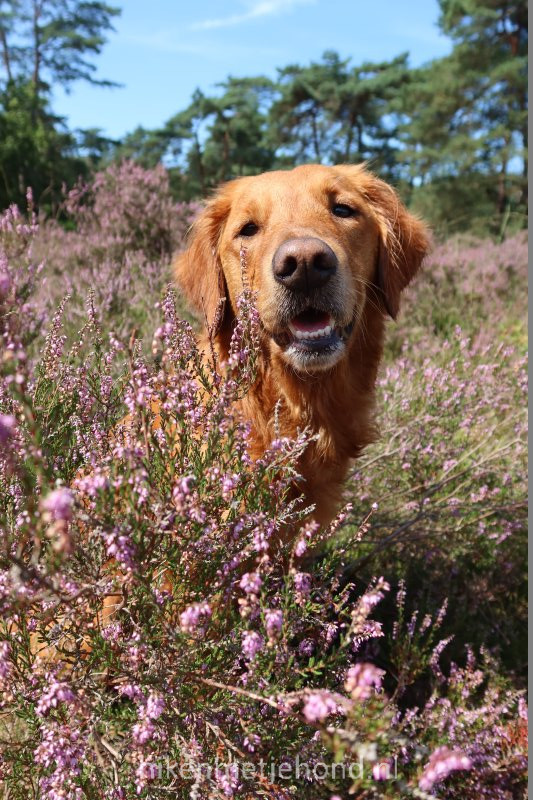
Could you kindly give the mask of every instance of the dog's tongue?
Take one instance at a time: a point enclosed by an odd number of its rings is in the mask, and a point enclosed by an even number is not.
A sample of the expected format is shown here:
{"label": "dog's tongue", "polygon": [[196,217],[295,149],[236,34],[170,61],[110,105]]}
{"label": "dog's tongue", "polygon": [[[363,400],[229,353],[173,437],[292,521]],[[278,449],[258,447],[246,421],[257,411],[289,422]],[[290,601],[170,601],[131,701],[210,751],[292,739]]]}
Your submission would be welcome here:
{"label": "dog's tongue", "polygon": [[332,317],[326,312],[324,312],[308,309],[292,319],[291,322],[291,327],[299,331],[306,332],[313,332],[321,330],[332,324]]}

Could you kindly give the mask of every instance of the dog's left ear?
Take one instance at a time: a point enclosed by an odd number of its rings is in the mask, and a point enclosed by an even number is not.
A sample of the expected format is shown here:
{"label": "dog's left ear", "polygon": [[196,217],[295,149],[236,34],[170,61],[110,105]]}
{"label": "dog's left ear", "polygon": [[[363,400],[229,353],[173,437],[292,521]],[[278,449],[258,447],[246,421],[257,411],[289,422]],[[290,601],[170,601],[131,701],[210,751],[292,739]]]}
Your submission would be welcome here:
{"label": "dog's left ear", "polygon": [[379,250],[377,260],[375,280],[384,311],[396,320],[400,305],[400,295],[414,277],[430,247],[429,231],[426,225],[407,210],[392,187],[369,172],[363,166],[351,167],[357,188],[369,203],[375,215],[379,229]]}

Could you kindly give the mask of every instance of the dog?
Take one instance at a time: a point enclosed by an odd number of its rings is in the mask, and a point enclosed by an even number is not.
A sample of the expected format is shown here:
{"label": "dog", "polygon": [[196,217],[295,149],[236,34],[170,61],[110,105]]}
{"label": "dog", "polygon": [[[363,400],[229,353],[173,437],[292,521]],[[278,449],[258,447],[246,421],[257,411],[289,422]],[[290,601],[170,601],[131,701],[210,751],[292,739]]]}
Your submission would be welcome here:
{"label": "dog", "polygon": [[[174,260],[174,275],[187,300],[205,321],[201,344],[208,355],[214,347],[221,363],[227,359],[244,279],[254,292],[260,323],[260,348],[256,380],[239,404],[240,415],[251,424],[250,456],[258,459],[276,436],[294,437],[306,427],[314,434],[299,463],[305,501],[314,506],[313,518],[324,526],[336,515],[349,465],[378,434],[374,423],[375,383],[383,348],[386,319],[397,317],[401,293],[417,272],[428,249],[428,228],[404,207],[393,189],[361,166],[349,165],[332,166],[306,165],[287,171],[275,171],[226,183],[216,192],[192,227],[188,248]],[[107,625],[120,606],[122,594],[107,595],[95,625]],[[58,654],[34,635],[34,649],[44,660],[54,660]],[[242,249],[246,249],[246,274],[242,268]],[[82,651],[91,651],[86,642]]]}
{"label": "dog", "polygon": [[257,380],[240,403],[239,413],[251,423],[250,457],[259,458],[276,435],[293,437],[306,426],[314,435],[300,463],[305,501],[315,506],[314,519],[326,525],[336,513],[351,460],[377,437],[374,415],[376,378],[382,354],[387,317],[397,318],[401,294],[418,271],[430,245],[427,226],[404,207],[393,188],[369,172],[364,165],[302,165],[288,171],[275,171],[229,181],[214,194],[193,226],[187,249],[174,260],[174,276],[190,306],[204,319],[203,345],[207,351],[210,339],[221,362],[227,359],[239,295],[243,290],[242,249],[246,251],[246,280],[255,294],[261,334]]}

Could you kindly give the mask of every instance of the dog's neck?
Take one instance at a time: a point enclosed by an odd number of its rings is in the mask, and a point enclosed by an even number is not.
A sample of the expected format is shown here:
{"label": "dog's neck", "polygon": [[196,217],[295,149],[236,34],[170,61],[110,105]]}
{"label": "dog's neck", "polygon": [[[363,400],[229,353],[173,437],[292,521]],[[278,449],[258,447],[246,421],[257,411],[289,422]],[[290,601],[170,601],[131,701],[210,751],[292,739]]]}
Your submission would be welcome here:
{"label": "dog's neck", "polygon": [[269,352],[269,343],[265,343],[255,384],[239,403],[242,416],[252,424],[251,457],[259,457],[276,437],[294,438],[306,427],[313,438],[301,459],[301,472],[309,491],[317,505],[315,516],[321,523],[331,519],[341,498],[342,485],[348,471],[350,460],[359,456],[364,447],[375,439],[374,410],[375,386],[378,367],[382,353],[385,323],[381,314],[371,313],[368,305],[350,343],[346,357],[330,370],[309,375],[298,375],[286,364],[281,354]]}

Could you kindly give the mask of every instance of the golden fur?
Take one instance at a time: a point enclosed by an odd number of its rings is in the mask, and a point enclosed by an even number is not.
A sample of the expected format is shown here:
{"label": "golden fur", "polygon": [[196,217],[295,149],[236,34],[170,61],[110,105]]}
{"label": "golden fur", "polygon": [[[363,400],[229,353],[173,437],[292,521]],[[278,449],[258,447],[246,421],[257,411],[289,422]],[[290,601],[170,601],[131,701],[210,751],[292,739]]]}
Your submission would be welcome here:
{"label": "golden fur", "polygon": [[[213,339],[221,361],[227,356],[237,299],[243,288],[240,250],[246,248],[247,281],[256,293],[261,327],[261,348],[258,379],[240,405],[241,414],[252,423],[252,457],[259,457],[274,437],[274,410],[280,435],[292,437],[306,425],[318,436],[305,451],[301,464],[306,500],[316,506],[315,518],[324,524],[334,515],[351,459],[376,437],[373,419],[375,383],[382,352],[386,316],[397,317],[401,293],[417,272],[429,246],[426,226],[404,208],[394,190],[361,166],[343,165],[338,166],[304,165],[289,171],[278,171],[237,179],[219,188],[193,227],[189,248],[175,259],[175,276],[187,300],[205,320],[204,345]],[[287,341],[287,306],[296,303],[293,294],[278,282],[273,274],[273,261],[284,242],[310,240],[327,244],[337,259],[334,286],[309,291],[310,303],[323,307],[332,308],[336,323],[351,333],[331,357],[318,359],[296,356]],[[305,292],[297,292],[298,308],[306,306]],[[334,215],[348,208],[354,216],[342,217]]]}

